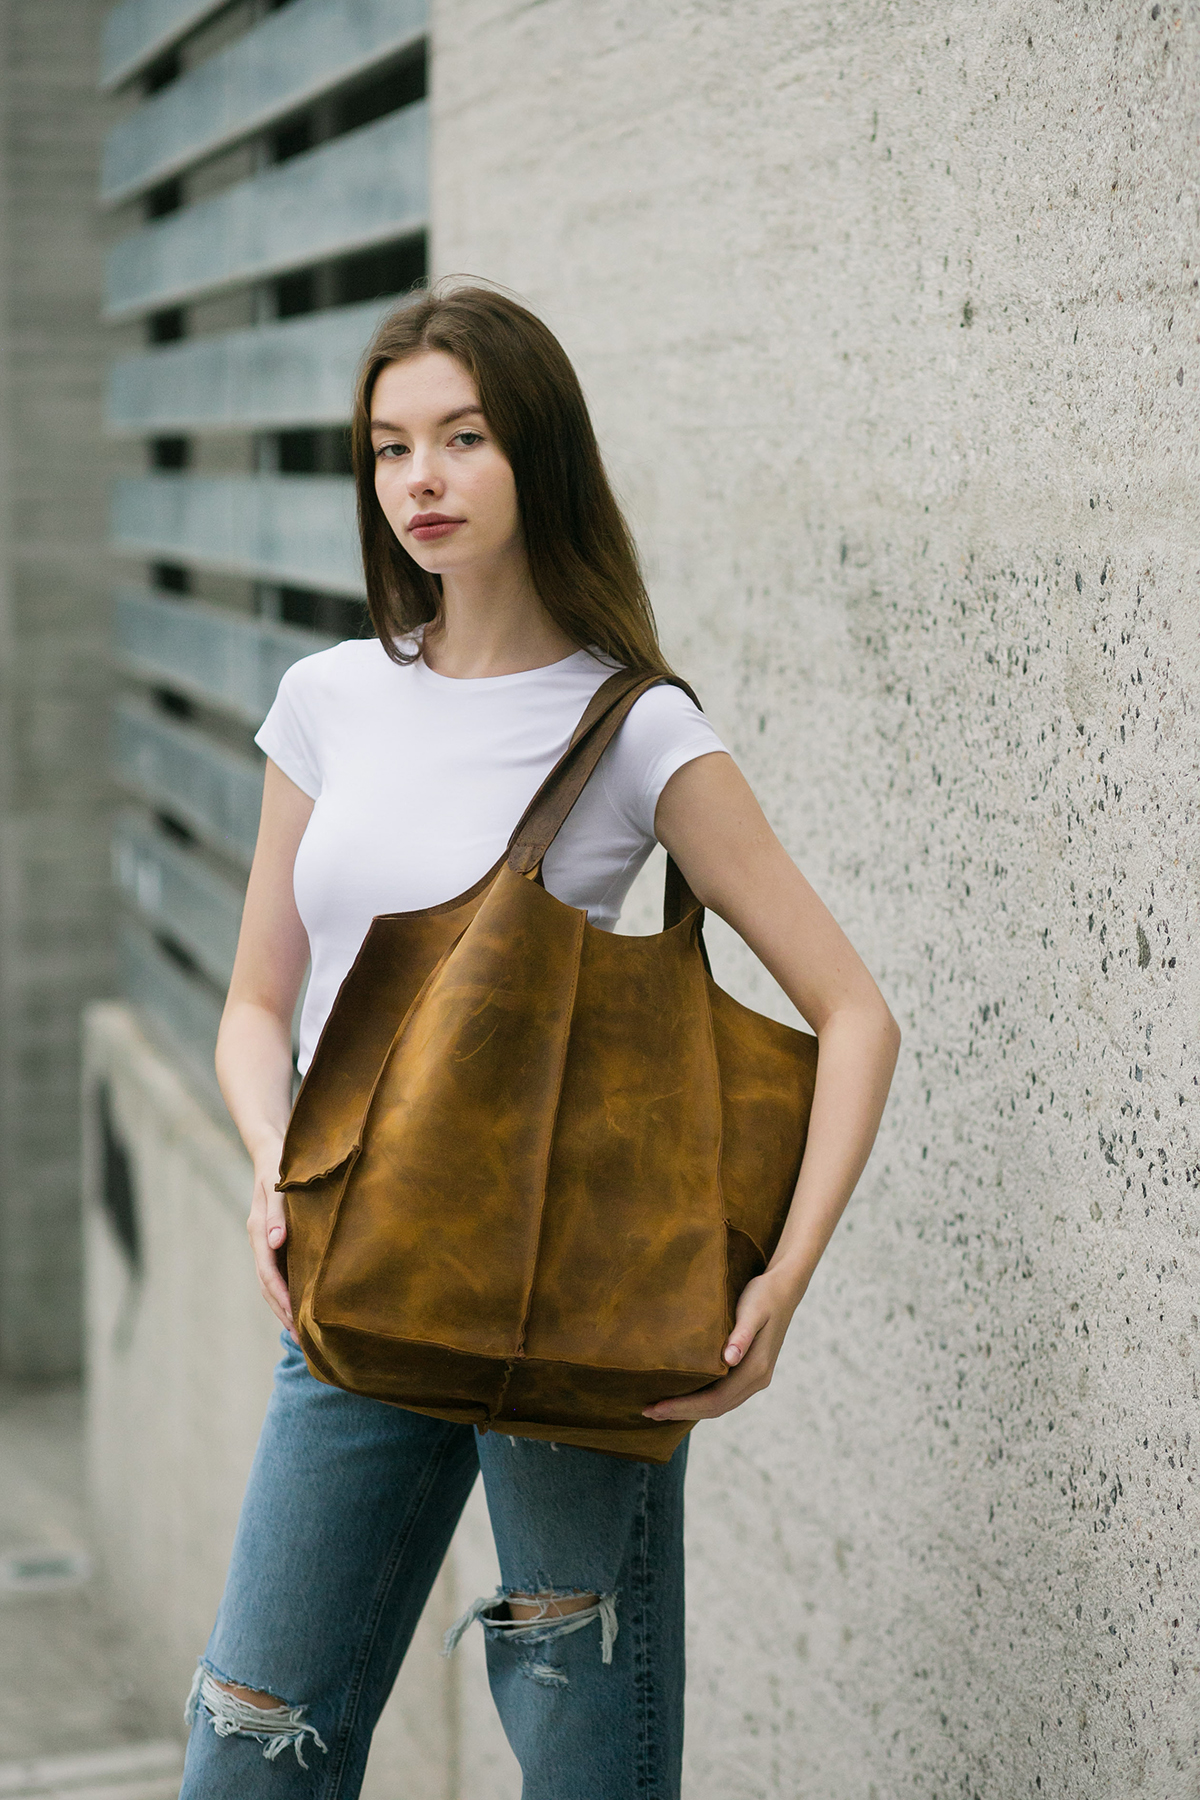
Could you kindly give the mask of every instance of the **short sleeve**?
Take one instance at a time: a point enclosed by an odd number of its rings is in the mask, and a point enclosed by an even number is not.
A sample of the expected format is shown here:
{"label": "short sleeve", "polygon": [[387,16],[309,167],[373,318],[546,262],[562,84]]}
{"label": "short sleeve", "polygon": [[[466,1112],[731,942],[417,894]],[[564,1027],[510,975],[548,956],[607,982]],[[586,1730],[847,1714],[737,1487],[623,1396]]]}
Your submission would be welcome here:
{"label": "short sleeve", "polygon": [[323,785],[317,746],[317,736],[311,706],[306,704],[304,665],[307,657],[286,671],[280,683],[275,699],[254,741],[304,793],[315,800],[319,795]]}
{"label": "short sleeve", "polygon": [[682,688],[664,685],[649,690],[637,700],[598,766],[608,798],[619,814],[644,837],[653,841],[655,811],[664,786],[678,769],[699,757],[727,749],[708,720]]}

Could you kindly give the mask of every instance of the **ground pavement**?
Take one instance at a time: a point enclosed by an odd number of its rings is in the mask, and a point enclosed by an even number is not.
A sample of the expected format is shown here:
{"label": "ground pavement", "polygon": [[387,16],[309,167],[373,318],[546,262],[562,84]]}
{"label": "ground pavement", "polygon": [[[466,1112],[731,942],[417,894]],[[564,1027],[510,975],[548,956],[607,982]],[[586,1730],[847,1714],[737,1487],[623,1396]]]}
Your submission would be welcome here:
{"label": "ground pavement", "polygon": [[0,1798],[10,1800],[177,1800],[181,1746],[149,1735],[129,1676],[124,1641],[103,1612],[90,1577],[86,1528],[81,1395],[76,1385],[0,1381]]}

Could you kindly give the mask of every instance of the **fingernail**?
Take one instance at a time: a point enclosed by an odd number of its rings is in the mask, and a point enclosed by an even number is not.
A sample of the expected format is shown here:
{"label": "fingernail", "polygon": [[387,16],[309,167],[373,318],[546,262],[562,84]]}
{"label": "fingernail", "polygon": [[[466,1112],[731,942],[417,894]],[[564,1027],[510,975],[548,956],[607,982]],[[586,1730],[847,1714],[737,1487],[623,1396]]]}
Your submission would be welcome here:
{"label": "fingernail", "polygon": [[268,1241],[273,1247],[281,1241],[283,1234],[282,1228],[276,1227],[271,1229],[268,1235]]}
{"label": "fingernail", "polygon": [[730,1364],[735,1364],[741,1360],[741,1352],[739,1348],[735,1346],[728,1346],[724,1353],[726,1362]]}

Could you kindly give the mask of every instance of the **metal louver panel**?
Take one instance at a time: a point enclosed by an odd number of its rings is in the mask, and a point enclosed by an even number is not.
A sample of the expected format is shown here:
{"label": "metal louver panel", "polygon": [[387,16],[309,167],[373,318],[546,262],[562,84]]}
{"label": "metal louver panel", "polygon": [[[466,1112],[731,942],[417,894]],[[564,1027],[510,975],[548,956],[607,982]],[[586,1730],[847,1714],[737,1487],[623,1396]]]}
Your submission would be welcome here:
{"label": "metal louver panel", "polygon": [[142,816],[128,811],[119,818],[113,841],[113,869],[118,888],[151,926],[166,932],[192,956],[203,972],[222,988],[227,985],[232,971],[244,896],[243,890],[208,867],[192,848],[171,843]]}
{"label": "metal louver panel", "polygon": [[148,64],[221,6],[225,0],[122,0],[109,13],[104,22],[101,53],[101,87],[113,88]]}
{"label": "metal louver panel", "polygon": [[119,781],[153,808],[168,813],[228,857],[248,865],[252,858],[257,832],[263,782],[262,765],[221,746],[186,725],[173,723],[137,700],[126,699],[114,708],[114,769]]}
{"label": "metal louver panel", "polygon": [[165,1030],[174,1049],[190,1073],[221,1112],[225,1109],[212,1065],[222,1008],[220,996],[203,978],[198,978],[177,964],[146,930],[132,920],[125,920],[119,933],[118,958],[122,994],[136,1006],[143,1008],[159,1031]]}
{"label": "metal louver panel", "polygon": [[118,433],[161,433],[212,430],[252,430],[337,424],[348,421],[357,363],[379,319],[403,301],[400,296],[182,342],[123,359],[111,370],[107,406],[107,428]]}
{"label": "metal louver panel", "polygon": [[118,480],[113,493],[113,545],[122,552],[184,562],[218,571],[360,597],[365,591],[354,519],[354,486],[350,478],[330,476],[269,476],[215,477],[162,475]]}
{"label": "metal louver panel", "polygon": [[329,646],[334,640],[297,627],[246,617],[200,601],[165,598],[149,588],[127,585],[115,590],[116,644],[119,663],[132,675],[224,709],[257,728],[272,703],[282,674],[298,659]]}
{"label": "metal louver panel", "polygon": [[236,184],[211,198],[171,214],[118,242],[108,254],[106,291],[108,317],[115,319],[174,305],[234,284],[255,280],[421,231],[427,224],[427,103],[422,101]]}
{"label": "metal louver panel", "polygon": [[428,11],[423,0],[293,0],[287,9],[271,14],[227,48],[197,65],[120,122],[110,133],[104,148],[101,199],[113,205],[167,178],[193,162],[265,126],[421,39]]}

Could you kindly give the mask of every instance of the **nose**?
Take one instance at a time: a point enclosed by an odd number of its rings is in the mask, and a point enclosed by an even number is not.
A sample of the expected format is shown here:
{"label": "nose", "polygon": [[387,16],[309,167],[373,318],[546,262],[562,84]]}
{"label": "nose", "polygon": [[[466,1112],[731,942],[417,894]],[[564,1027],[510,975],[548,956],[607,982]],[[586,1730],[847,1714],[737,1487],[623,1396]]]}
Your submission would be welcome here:
{"label": "nose", "polygon": [[407,472],[407,490],[413,499],[429,498],[439,496],[444,486],[437,465],[435,455],[431,450],[418,444],[414,446]]}

